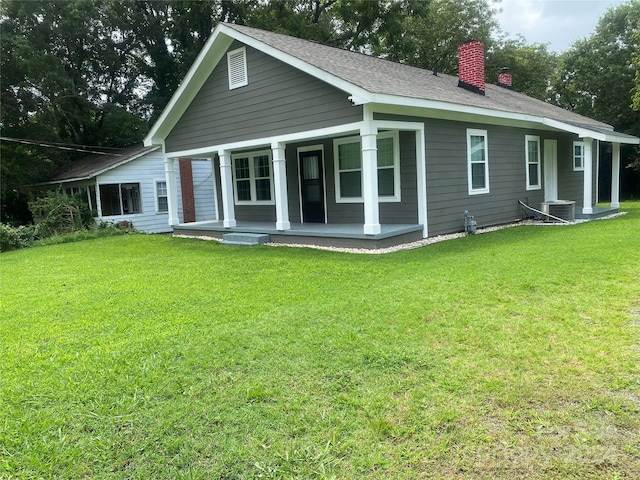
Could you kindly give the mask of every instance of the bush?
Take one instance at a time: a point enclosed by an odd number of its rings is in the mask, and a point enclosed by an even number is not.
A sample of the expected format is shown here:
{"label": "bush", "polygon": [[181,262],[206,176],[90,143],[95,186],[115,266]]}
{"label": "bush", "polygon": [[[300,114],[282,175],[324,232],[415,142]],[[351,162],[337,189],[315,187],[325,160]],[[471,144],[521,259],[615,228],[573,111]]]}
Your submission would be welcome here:
{"label": "bush", "polygon": [[47,192],[45,195],[27,204],[33,216],[37,229],[38,235],[43,238],[77,231],[86,229],[93,221],[91,217],[91,213],[83,202],[78,198],[55,192]]}
{"label": "bush", "polygon": [[37,238],[35,226],[32,225],[15,227],[0,223],[0,252],[10,251],[31,246]]}

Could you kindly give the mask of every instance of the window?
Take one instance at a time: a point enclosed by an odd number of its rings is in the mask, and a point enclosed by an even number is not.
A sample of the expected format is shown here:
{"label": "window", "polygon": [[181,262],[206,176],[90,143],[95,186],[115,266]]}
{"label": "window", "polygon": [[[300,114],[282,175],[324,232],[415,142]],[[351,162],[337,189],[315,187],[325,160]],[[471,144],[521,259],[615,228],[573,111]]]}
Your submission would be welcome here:
{"label": "window", "polygon": [[541,189],[541,173],[540,150],[540,138],[537,136],[532,136],[528,135],[525,137],[526,147],[526,189],[530,190]]}
{"label": "window", "polygon": [[273,181],[271,173],[271,151],[263,151],[232,155],[233,172],[235,200],[236,204],[273,204],[272,196],[273,186]]}
{"label": "window", "polygon": [[[360,136],[334,140],[334,145],[336,192],[336,202],[341,203],[358,203],[363,201],[362,190],[362,168],[361,145]],[[400,201],[399,143],[398,132],[390,132],[377,135],[377,158],[378,192],[379,201],[383,202]]]}
{"label": "window", "polygon": [[130,183],[128,184],[110,184],[100,185],[100,197],[103,216],[107,216],[133,214],[142,213],[140,197],[140,189],[139,184]]}
{"label": "window", "polygon": [[248,85],[247,67],[246,60],[246,48],[243,47],[227,53],[229,89],[233,89]]}
{"label": "window", "polygon": [[156,203],[157,213],[168,213],[168,198],[166,181],[156,181]]}
{"label": "window", "polygon": [[483,130],[467,129],[467,136],[468,175],[468,191],[470,195],[489,193],[488,151],[487,132]]}
{"label": "window", "polygon": [[573,142],[573,171],[584,171],[584,156],[585,142]]}

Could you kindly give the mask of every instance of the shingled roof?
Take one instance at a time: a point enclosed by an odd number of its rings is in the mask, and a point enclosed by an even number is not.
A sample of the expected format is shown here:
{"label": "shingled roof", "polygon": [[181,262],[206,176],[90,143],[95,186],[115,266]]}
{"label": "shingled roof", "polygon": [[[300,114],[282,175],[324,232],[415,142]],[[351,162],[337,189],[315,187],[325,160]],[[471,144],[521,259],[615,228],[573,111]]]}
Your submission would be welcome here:
{"label": "shingled roof", "polygon": [[594,133],[595,138],[626,143],[640,143],[640,139],[617,132],[609,125],[500,86],[487,84],[484,96],[458,87],[458,77],[444,74],[434,75],[431,71],[286,35],[234,24],[220,23],[185,79],[145,141],[146,146],[156,142],[168,132],[222,56],[222,52],[215,52],[216,48],[227,48],[234,39],[265,52],[327,81],[336,80],[331,84],[349,93],[355,90],[365,94],[365,99],[354,99],[363,102],[401,104],[407,106],[424,106],[424,102],[434,102],[429,108],[455,111],[464,109],[487,113],[495,117],[516,118],[521,121],[543,122],[550,127],[582,134]]}
{"label": "shingled roof", "polygon": [[141,144],[137,144],[132,146],[120,149],[116,152],[107,154],[94,154],[75,161],[55,172],[51,178],[46,182],[41,183],[41,185],[62,183],[90,179],[104,172],[131,161],[145,154],[159,149],[159,147],[146,147]]}

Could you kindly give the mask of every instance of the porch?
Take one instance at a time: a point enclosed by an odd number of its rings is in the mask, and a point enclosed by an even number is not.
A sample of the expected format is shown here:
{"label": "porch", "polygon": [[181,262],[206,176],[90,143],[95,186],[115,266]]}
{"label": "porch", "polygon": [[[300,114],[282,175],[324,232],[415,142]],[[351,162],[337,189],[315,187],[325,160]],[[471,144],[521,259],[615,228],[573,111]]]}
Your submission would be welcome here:
{"label": "porch", "polygon": [[619,208],[615,207],[607,206],[597,206],[592,208],[592,212],[588,213],[584,213],[581,208],[576,209],[575,215],[575,219],[585,220],[591,220],[601,218],[610,215],[615,214],[619,212]]}
{"label": "porch", "polygon": [[222,239],[224,234],[233,233],[266,234],[270,236],[270,242],[283,244],[298,245],[307,245],[373,249],[384,248],[411,242],[423,239],[423,225],[417,224],[382,224],[380,233],[373,234],[365,234],[362,224],[292,223],[289,230],[278,230],[275,223],[269,222],[258,222],[238,221],[234,227],[224,227],[223,221],[204,221],[200,222],[178,224],[173,226],[173,235],[179,235]]}

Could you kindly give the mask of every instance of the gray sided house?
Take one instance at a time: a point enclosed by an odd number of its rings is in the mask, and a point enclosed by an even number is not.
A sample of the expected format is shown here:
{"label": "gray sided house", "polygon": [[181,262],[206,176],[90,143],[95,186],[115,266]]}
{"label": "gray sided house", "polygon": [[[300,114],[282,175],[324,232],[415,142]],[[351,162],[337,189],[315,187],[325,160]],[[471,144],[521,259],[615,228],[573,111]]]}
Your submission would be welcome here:
{"label": "gray sided house", "polygon": [[[638,138],[615,132],[610,126],[512,91],[510,74],[496,75],[497,85],[484,83],[484,55],[482,43],[472,41],[460,47],[459,77],[440,74],[296,38],[237,25],[219,24],[144,142],[148,146],[162,146],[168,194],[168,220],[174,232],[221,237],[226,233],[265,233],[275,242],[380,247],[463,230],[467,210],[481,227],[510,222],[523,217],[520,201],[537,209],[574,205],[576,216],[591,217],[619,209],[619,182],[620,144],[639,144]],[[218,221],[190,223],[180,219],[180,195],[175,173],[179,159],[213,158],[216,196],[209,199],[211,205],[220,205]],[[613,144],[611,206],[596,208],[597,141]]]}
{"label": "gray sided house", "polygon": [[[130,222],[136,229],[149,233],[172,232],[169,222],[169,205],[164,157],[160,148],[138,145],[106,154],[96,154],[86,157],[55,173],[51,179],[37,186],[41,190],[56,190],[69,194],[80,194],[92,211],[96,220],[115,223]],[[174,186],[176,217],[183,222],[209,221],[218,219],[215,200],[215,186],[213,181],[211,161],[182,159],[172,175],[172,182]]]}

